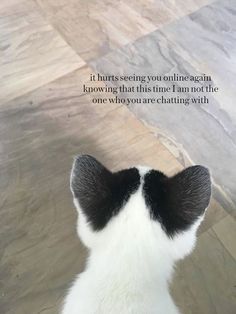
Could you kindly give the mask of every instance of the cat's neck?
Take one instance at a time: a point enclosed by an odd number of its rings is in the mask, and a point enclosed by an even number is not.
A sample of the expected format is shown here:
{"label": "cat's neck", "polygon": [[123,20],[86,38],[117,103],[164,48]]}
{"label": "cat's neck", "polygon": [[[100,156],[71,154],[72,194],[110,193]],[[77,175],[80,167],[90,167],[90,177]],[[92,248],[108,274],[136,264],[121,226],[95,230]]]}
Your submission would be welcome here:
{"label": "cat's neck", "polygon": [[162,287],[166,287],[172,271],[175,258],[173,253],[176,249],[172,249],[171,244],[173,241],[169,239],[163,230],[160,224],[150,220],[150,216],[145,207],[141,192],[134,195],[130,200],[126,210],[121,211],[118,218],[110,221],[104,230],[94,233],[90,233],[87,229],[83,229],[84,224],[82,220],[84,215],[80,215],[80,229],[82,237],[86,238],[88,245],[91,249],[90,256],[88,261],[87,270],[94,274],[95,280],[102,281],[106,280],[117,284],[117,286],[128,285],[134,281],[136,286],[140,287],[157,285]]}
{"label": "cat's neck", "polygon": [[135,246],[127,245],[127,243],[119,244],[120,245],[115,245],[111,248],[98,249],[91,252],[88,264],[88,271],[95,273],[94,280],[111,282],[113,285],[122,286],[126,286],[129,290],[135,289],[139,290],[143,288],[146,292],[148,288],[153,289],[158,289],[162,290],[167,288],[172,272],[174,261],[162,252],[157,250],[155,251],[148,245]]}

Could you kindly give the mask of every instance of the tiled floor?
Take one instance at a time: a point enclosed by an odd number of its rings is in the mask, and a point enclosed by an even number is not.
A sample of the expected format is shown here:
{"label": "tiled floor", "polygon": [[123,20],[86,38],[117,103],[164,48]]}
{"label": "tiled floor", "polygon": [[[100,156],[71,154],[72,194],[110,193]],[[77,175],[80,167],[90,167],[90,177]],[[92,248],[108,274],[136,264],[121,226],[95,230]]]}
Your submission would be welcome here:
{"label": "tiled floor", "polygon": [[[0,139],[0,189],[1,193],[0,226],[0,314],[57,314],[67,287],[74,275],[83,269],[87,253],[75,235],[75,214],[69,190],[69,173],[73,156],[81,152],[91,153],[113,170],[135,164],[146,164],[172,174],[190,162],[208,164],[212,170],[216,188],[215,196],[220,202],[213,198],[205,220],[200,230],[197,248],[191,256],[178,264],[172,288],[173,295],[183,314],[234,314],[236,307],[235,299],[236,269],[235,235],[236,226],[234,218],[236,177],[235,168],[235,109],[233,105],[235,72],[235,1],[152,1],[134,0],[126,1],[38,0],[3,0],[0,4],[1,24],[0,69]],[[187,73],[209,72],[221,88],[221,93],[211,99],[211,106],[162,108],[132,105],[128,108],[119,104],[93,104],[91,95],[82,92],[82,85],[89,80],[89,74],[98,71],[102,73],[147,73],[175,71]]]}
{"label": "tiled floor", "polygon": [[[185,159],[182,155],[185,150],[185,156],[197,163],[203,163],[209,167],[218,186],[218,190],[226,192],[228,203],[228,211],[234,212],[236,204],[236,110],[235,103],[236,93],[235,89],[236,75],[236,19],[235,14],[236,2],[231,0],[215,2],[189,15],[175,21],[125,46],[91,62],[91,66],[99,72],[109,75],[122,73],[127,75],[138,74],[161,75],[177,73],[184,75],[200,75],[204,74],[212,76],[213,84],[219,87],[219,92],[209,95],[209,104],[199,104],[190,106],[167,104],[132,104],[128,107],[134,112],[138,119],[142,119],[147,125],[152,127],[152,131],[157,133],[161,141],[174,151],[183,163]],[[127,82],[126,86],[134,85],[134,82]],[[138,93],[137,98],[146,96]],[[201,86],[201,84],[194,84],[194,86]],[[150,98],[155,96],[149,93]],[[152,84],[157,86],[157,81]],[[169,81],[165,85],[170,86]],[[189,86],[186,82],[183,86]],[[129,97],[128,92],[124,95]]]}

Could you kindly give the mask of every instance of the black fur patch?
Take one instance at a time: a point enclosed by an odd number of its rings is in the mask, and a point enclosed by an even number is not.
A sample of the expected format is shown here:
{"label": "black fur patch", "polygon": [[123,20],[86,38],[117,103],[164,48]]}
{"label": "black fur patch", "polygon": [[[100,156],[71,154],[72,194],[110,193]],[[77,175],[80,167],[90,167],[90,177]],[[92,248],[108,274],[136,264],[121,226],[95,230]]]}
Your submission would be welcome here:
{"label": "black fur patch", "polygon": [[201,166],[193,166],[186,169],[174,176],[170,178],[158,171],[152,170],[146,174],[144,179],[145,181],[143,191],[147,206],[150,208],[151,218],[160,222],[163,228],[170,237],[179,232],[188,229],[198,217],[202,215],[209,204],[211,192],[211,184],[209,172],[207,169]]}
{"label": "black fur patch", "polygon": [[75,197],[76,197],[88,221],[91,225],[93,229],[97,231],[103,229],[111,218],[112,217],[118,214],[123,205],[127,202],[132,193],[134,193],[138,188],[140,184],[140,176],[138,171],[136,168],[132,168],[113,173],[106,168],[94,158],[88,155],[81,155],[76,158],[74,164],[71,182],[71,187]]}

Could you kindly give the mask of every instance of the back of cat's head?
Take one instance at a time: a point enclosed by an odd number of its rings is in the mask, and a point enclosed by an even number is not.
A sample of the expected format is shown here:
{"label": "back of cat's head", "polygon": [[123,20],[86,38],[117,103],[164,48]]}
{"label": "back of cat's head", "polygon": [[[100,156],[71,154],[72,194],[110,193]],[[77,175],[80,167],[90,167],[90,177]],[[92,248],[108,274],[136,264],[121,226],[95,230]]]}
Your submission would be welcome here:
{"label": "back of cat's head", "polygon": [[182,258],[193,249],[195,242],[197,229],[204,216],[205,211],[209,203],[211,192],[211,184],[209,172],[204,166],[192,166],[180,172],[172,177],[168,177],[160,171],[151,169],[147,167],[134,167],[113,173],[94,158],[88,155],[79,155],[74,162],[71,174],[71,188],[75,205],[78,211],[78,234],[85,245],[92,250],[100,250],[106,252],[125,254],[142,254],[147,255],[153,252],[170,255],[174,260]]}

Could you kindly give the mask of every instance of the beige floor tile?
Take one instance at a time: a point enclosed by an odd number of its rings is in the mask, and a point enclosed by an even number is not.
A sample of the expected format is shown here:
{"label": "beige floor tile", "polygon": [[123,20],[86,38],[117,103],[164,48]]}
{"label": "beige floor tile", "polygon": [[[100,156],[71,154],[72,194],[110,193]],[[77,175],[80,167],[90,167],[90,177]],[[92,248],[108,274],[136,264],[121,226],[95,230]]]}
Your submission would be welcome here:
{"label": "beige floor tile", "polygon": [[236,306],[235,284],[236,278],[236,262],[218,238],[214,230],[210,229],[199,237],[198,242],[193,254],[178,264],[173,286],[173,294],[177,303],[182,310],[183,314],[223,314],[234,314]]}
{"label": "beige floor tile", "polygon": [[232,256],[236,261],[236,246],[235,242],[236,238],[236,224],[235,220],[232,216],[228,215],[226,217],[218,223],[213,226],[213,229],[217,236],[221,242]]}
{"label": "beige floor tile", "polygon": [[26,93],[82,66],[85,62],[76,55],[76,54],[58,34],[46,21],[39,12],[39,9],[32,0],[22,0],[18,1],[12,0],[9,1],[3,0],[0,5],[0,13],[1,17],[0,26],[1,31],[0,62],[0,81],[0,102],[2,103]]}

